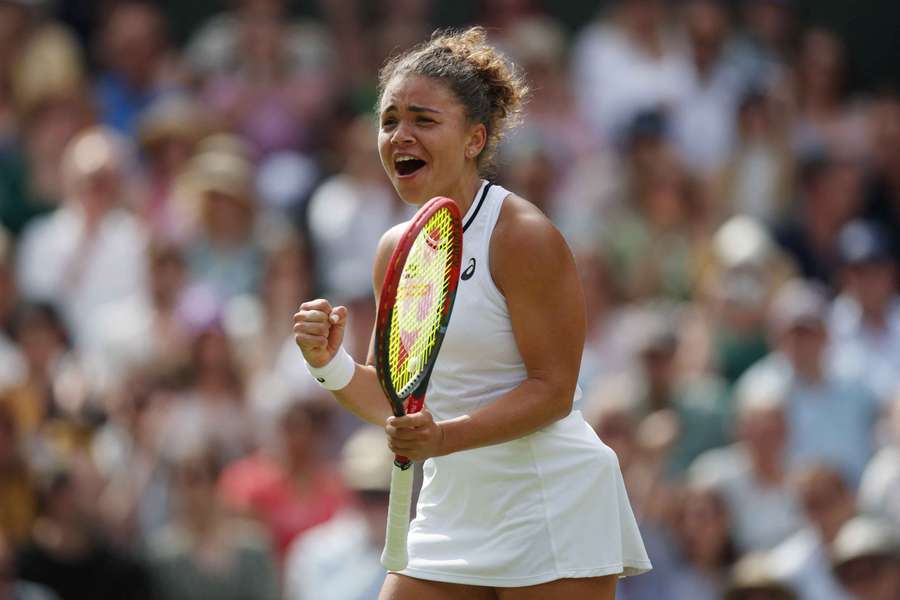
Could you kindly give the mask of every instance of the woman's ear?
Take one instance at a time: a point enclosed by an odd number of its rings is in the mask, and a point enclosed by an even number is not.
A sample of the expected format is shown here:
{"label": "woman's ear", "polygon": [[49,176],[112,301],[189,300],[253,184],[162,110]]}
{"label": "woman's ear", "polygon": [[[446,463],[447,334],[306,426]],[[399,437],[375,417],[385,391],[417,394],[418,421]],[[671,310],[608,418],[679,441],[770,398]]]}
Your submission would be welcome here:
{"label": "woman's ear", "polygon": [[465,155],[467,159],[475,159],[481,153],[485,146],[487,141],[487,133],[485,125],[483,123],[479,123],[471,129],[465,148]]}

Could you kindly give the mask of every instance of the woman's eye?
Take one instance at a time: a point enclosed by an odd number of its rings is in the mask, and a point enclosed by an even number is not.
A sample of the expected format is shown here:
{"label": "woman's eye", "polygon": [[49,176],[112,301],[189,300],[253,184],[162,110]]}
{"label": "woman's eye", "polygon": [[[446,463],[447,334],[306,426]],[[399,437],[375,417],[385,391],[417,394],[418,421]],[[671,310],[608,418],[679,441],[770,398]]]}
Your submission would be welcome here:
{"label": "woman's eye", "polygon": [[427,124],[434,123],[434,120],[429,118],[423,117],[417,118],[417,122],[423,124]]}
{"label": "woman's eye", "polygon": [[396,120],[394,119],[385,119],[382,123],[382,127],[385,128],[392,126],[396,124]]}

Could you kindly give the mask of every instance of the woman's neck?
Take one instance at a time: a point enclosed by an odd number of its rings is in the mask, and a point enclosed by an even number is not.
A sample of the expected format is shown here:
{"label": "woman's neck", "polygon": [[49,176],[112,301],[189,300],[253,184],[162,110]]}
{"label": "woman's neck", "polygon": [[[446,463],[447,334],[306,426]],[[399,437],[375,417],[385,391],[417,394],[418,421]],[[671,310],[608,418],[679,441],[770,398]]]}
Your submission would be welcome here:
{"label": "woman's neck", "polygon": [[477,171],[472,171],[459,179],[453,188],[442,194],[455,201],[459,208],[460,214],[464,216],[472,205],[476,200],[475,196],[481,186],[482,182],[481,177]]}

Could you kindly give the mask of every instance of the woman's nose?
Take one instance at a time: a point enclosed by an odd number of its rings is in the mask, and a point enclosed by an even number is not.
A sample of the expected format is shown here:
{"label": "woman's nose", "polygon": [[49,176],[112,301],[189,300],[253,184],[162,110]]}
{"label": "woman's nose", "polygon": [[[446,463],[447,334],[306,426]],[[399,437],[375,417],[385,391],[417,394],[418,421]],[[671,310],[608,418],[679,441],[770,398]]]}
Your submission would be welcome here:
{"label": "woman's nose", "polygon": [[397,145],[407,144],[414,140],[409,127],[405,124],[401,122],[396,127],[391,137],[391,143]]}

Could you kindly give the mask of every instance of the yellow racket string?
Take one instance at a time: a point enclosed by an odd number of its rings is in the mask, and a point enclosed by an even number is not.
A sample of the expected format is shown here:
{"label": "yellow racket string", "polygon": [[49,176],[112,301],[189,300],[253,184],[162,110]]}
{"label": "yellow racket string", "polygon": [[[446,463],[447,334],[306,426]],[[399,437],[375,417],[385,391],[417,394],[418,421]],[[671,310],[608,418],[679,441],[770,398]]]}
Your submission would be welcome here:
{"label": "yellow racket string", "polygon": [[415,239],[399,279],[391,324],[388,353],[388,365],[394,388],[402,398],[413,391],[407,387],[415,383],[434,351],[446,296],[449,292],[453,240],[451,234],[453,227],[452,215],[448,209],[441,209],[428,220]]}

